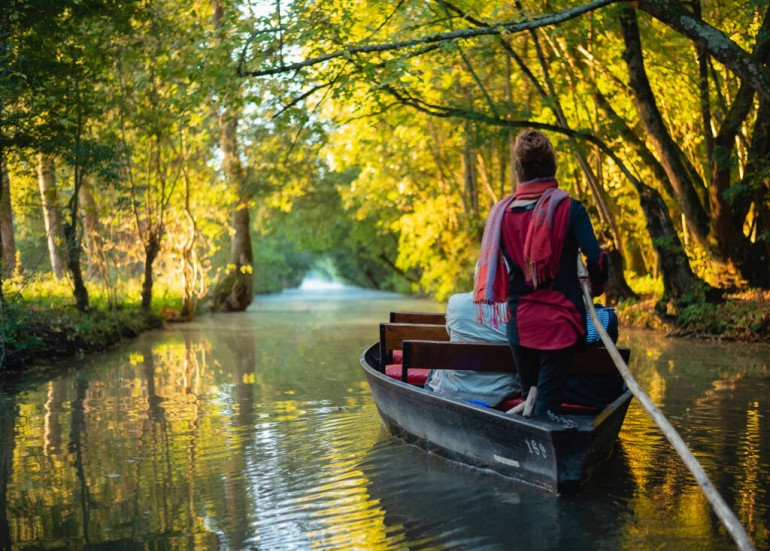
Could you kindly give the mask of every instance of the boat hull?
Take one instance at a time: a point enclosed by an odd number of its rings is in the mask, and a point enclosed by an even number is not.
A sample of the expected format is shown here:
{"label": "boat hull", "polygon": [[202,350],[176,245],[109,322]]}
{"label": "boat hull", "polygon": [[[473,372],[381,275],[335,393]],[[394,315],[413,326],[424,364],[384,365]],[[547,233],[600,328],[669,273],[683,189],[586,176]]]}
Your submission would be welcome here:
{"label": "boat hull", "polygon": [[388,377],[375,369],[377,350],[376,344],[363,354],[361,360],[373,398],[386,427],[392,435],[453,460],[481,468],[558,493],[573,493],[601,461],[609,456],[619,433],[632,395],[627,391],[596,416],[577,415],[568,417],[577,423],[577,428],[568,429],[557,423],[533,420],[484,407],[449,399],[421,388]]}

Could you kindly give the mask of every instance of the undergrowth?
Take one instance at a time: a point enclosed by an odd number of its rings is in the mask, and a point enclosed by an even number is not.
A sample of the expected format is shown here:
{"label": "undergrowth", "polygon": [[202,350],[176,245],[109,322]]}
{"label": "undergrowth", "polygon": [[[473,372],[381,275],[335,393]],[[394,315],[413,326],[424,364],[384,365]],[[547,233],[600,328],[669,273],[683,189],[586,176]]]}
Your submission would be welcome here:
{"label": "undergrowth", "polygon": [[116,304],[114,291],[96,286],[89,288],[90,310],[85,313],[79,312],[75,307],[71,289],[66,280],[58,281],[51,278],[31,278],[24,280],[16,279],[3,282],[4,299],[0,313],[0,356],[2,369],[19,369],[39,361],[78,355],[105,349],[152,328],[162,325],[164,313],[179,311],[180,299],[164,289],[157,289],[152,311],[145,313],[140,308],[139,289],[123,296],[135,297]]}
{"label": "undergrowth", "polygon": [[615,306],[621,324],[625,326],[665,331],[671,336],[731,340],[751,342],[770,342],[770,291],[753,289],[724,295],[720,301],[709,300],[704,294],[696,294],[683,299],[662,304],[660,294],[647,294],[636,300],[621,301]]}

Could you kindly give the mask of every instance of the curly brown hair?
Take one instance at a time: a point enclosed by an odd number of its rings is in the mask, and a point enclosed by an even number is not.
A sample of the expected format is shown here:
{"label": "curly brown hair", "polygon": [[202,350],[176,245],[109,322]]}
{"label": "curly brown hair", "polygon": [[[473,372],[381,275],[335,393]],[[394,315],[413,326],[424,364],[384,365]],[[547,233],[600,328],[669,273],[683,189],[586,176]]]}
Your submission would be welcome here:
{"label": "curly brown hair", "polygon": [[538,130],[528,129],[519,133],[514,144],[514,166],[519,182],[540,178],[551,177],[555,176],[556,170],[555,151],[552,144],[546,135]]}

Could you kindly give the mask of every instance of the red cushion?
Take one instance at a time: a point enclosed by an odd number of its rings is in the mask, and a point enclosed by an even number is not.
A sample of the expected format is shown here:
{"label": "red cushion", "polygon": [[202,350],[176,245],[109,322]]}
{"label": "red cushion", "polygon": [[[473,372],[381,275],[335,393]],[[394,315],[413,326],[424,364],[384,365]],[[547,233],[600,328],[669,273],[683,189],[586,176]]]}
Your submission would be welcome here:
{"label": "red cushion", "polygon": [[[588,406],[569,403],[561,403],[561,413],[574,414],[594,412],[598,412],[600,408],[592,406]],[[496,409],[506,411],[523,402],[523,399],[518,397],[506,400],[497,405]]]}
{"label": "red cushion", "polygon": [[[407,376],[407,382],[416,385],[424,385],[427,379],[428,374],[430,370],[426,369],[409,369]],[[395,379],[401,380],[402,372],[402,364],[391,364],[386,366],[386,375]]]}
{"label": "red cushion", "polygon": [[570,413],[574,414],[598,412],[602,410],[603,408],[592,406],[570,403],[561,403],[562,413]]}
{"label": "red cushion", "polygon": [[400,350],[392,350],[393,362],[395,364],[402,364],[402,350],[398,349]]}
{"label": "red cushion", "polygon": [[508,399],[498,404],[495,408],[501,410],[506,411],[518,405],[524,401],[522,398],[517,397],[517,398]]}

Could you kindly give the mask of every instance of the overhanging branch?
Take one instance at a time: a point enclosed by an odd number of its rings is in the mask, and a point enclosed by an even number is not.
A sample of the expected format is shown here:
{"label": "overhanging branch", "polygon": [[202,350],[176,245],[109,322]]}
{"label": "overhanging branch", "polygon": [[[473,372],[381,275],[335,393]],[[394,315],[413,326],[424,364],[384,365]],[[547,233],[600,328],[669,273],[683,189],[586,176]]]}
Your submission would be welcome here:
{"label": "overhanging branch", "polygon": [[574,129],[563,126],[523,119],[513,119],[490,116],[483,113],[462,108],[450,107],[432,104],[406,94],[388,85],[380,87],[390,94],[400,103],[432,116],[443,118],[461,118],[467,120],[473,120],[496,126],[508,128],[532,128],[555,133],[571,138],[583,140],[596,146],[614,162],[629,181],[640,193],[644,191],[645,187],[634,175],[608,144],[592,132],[587,130]]}
{"label": "overhanging branch", "polygon": [[668,0],[639,0],[635,5],[641,10],[664,23],[679,33],[688,38],[704,49],[743,80],[750,84],[756,91],[766,99],[770,101],[770,71],[732,40],[723,32],[711,26],[684,10],[679,2]]}
{"label": "overhanging branch", "polygon": [[244,62],[242,54],[238,67],[238,75],[256,77],[287,73],[296,71],[342,57],[348,57],[356,54],[375,53],[399,50],[421,45],[459,40],[491,35],[512,34],[542,27],[556,25],[580,16],[584,14],[617,2],[622,0],[594,0],[586,4],[551,14],[541,15],[525,21],[518,19],[478,28],[462,29],[429,35],[423,37],[387,43],[366,44],[354,45],[347,48],[294,63],[264,69],[252,70],[244,70]]}

